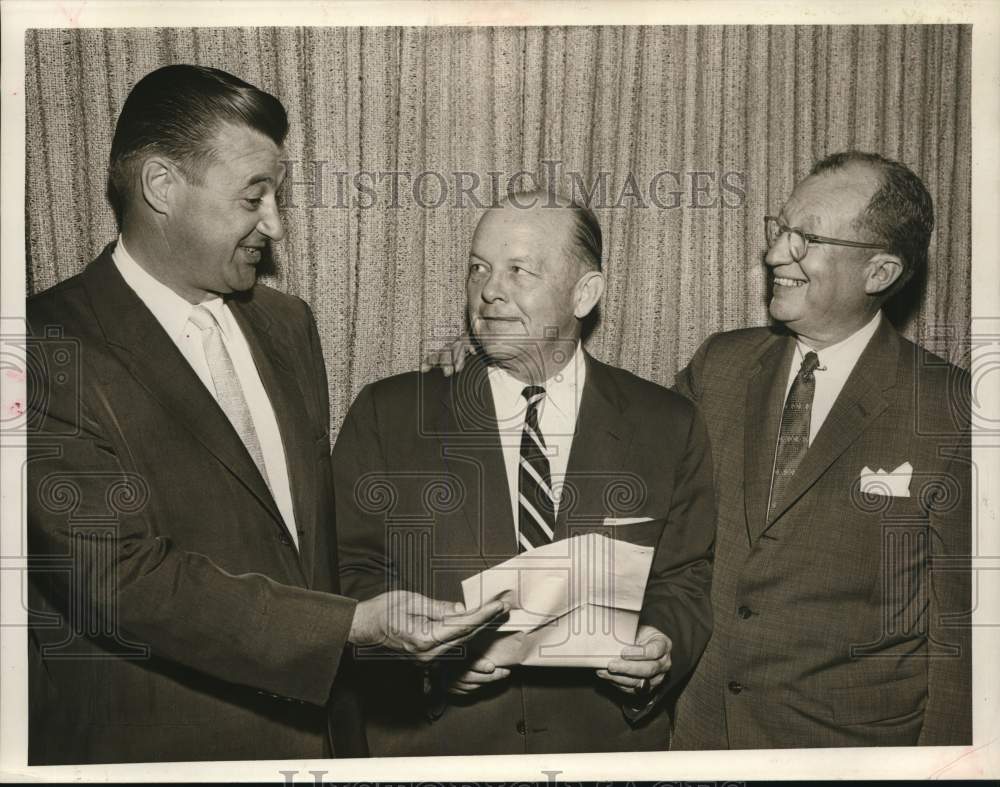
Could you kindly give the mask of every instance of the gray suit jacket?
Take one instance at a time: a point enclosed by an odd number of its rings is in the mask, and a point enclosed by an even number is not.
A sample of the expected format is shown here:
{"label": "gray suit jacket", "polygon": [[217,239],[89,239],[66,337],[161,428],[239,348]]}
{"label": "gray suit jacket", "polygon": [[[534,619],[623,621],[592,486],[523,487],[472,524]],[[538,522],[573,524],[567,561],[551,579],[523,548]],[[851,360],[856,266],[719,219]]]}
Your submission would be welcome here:
{"label": "gray suit jacket", "polygon": [[[678,705],[673,749],[810,747],[970,743],[971,739],[969,573],[971,491],[968,420],[969,374],[907,342],[883,319],[799,467],[785,500],[771,516],[766,511],[772,465],[787,378],[794,351],[794,337],[780,329],[759,328],[718,334],[707,339],[677,381],[677,388],[699,404],[708,423],[714,455],[719,517],[713,592],[715,633]],[[876,496],[860,492],[859,477],[863,468],[893,470],[907,461],[914,466],[909,497]]]}

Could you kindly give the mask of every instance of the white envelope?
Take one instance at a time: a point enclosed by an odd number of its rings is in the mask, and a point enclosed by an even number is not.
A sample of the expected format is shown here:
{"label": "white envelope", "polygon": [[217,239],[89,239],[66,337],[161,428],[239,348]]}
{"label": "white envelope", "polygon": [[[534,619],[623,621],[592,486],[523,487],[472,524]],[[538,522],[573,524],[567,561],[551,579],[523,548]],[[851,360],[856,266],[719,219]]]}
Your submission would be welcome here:
{"label": "white envelope", "polygon": [[860,476],[860,488],[863,493],[887,497],[910,497],[909,488],[913,470],[912,465],[907,461],[890,472],[880,467],[877,471],[873,471],[866,465],[862,470]]}
{"label": "white envelope", "polygon": [[463,581],[464,602],[467,609],[474,609],[497,598],[505,598],[511,606],[509,619],[492,634],[482,638],[487,648],[482,654],[498,664],[529,664],[541,666],[603,666],[627,644],[633,643],[654,550],[591,532],[554,542],[526,552]]}
{"label": "white envelope", "polygon": [[478,656],[483,656],[499,667],[512,665],[605,668],[610,660],[619,657],[623,648],[634,643],[638,626],[639,613],[629,610],[613,609],[596,605],[584,604],[538,628],[502,635],[473,644]]}

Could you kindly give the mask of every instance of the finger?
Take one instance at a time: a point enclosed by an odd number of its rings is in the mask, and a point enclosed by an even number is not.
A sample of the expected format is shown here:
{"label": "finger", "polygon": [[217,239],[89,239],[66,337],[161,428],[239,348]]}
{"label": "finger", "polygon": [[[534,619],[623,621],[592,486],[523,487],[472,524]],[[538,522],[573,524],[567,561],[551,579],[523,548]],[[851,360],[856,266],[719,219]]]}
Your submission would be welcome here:
{"label": "finger", "polygon": [[[509,611],[509,603],[501,601],[494,601],[468,613],[444,615],[438,618],[428,618],[431,624],[429,633],[413,639],[413,647],[409,652],[421,661],[425,661],[435,658],[445,651],[461,643],[475,635],[486,625],[497,617]],[[420,623],[419,618],[410,618],[415,623]],[[439,605],[444,602],[433,602]],[[437,606],[438,611],[444,608]]]}
{"label": "finger", "polygon": [[668,648],[667,638],[657,635],[643,644],[630,645],[623,648],[621,655],[622,659],[632,659],[636,660],[659,659],[666,655]]}
{"label": "finger", "polygon": [[457,611],[437,619],[440,624],[437,628],[441,629],[442,633],[446,633],[449,640],[474,632],[497,617],[508,612],[510,608],[508,602],[497,600],[488,603],[472,611]]}
{"label": "finger", "polygon": [[457,682],[479,685],[481,685],[505,679],[510,675],[510,670],[502,667],[489,672],[478,672],[470,670],[462,674],[457,680]]}
{"label": "finger", "polygon": [[432,620],[442,620],[450,616],[462,615],[466,612],[463,602],[453,602],[427,598],[421,596],[425,603],[413,610],[417,614],[422,614]]}
{"label": "finger", "polygon": [[453,685],[448,688],[448,693],[455,695],[467,695],[471,691],[464,689],[460,688],[454,685]]}
{"label": "finger", "polygon": [[468,337],[464,336],[454,342],[450,349],[450,356],[447,361],[455,367],[455,371],[459,371],[462,367],[466,353],[470,350],[470,343]]}
{"label": "finger", "polygon": [[666,671],[661,662],[657,661],[643,660],[645,661],[613,661],[608,664],[607,670],[610,674],[626,677],[632,680],[646,678],[651,678]]}
{"label": "finger", "polygon": [[635,692],[642,683],[642,679],[630,676],[618,675],[611,673],[606,670],[597,670],[598,677],[616,686],[617,688],[631,692]]}

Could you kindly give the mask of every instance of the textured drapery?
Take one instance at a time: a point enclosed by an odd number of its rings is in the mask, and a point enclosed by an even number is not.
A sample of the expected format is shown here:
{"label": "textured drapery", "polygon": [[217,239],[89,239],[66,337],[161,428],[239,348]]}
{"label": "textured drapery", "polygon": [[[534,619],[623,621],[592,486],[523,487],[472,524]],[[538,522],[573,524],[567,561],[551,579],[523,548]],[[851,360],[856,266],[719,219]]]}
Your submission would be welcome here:
{"label": "textured drapery", "polygon": [[178,61],[223,68],[280,97],[290,113],[291,131],[286,147],[291,173],[282,194],[287,238],[275,248],[275,267],[264,281],[310,301],[320,327],[330,377],[333,431],[362,384],[416,367],[424,345],[461,329],[468,245],[480,209],[522,169],[552,183],[592,193],[604,231],[608,289],[588,349],[605,360],[667,385],[704,337],[714,331],[766,323],[762,215],[776,210],[815,160],[838,149],[861,148],[903,160],[923,178],[935,200],[937,221],[924,297],[904,321],[905,332],[964,365],[970,313],[970,27],[966,26],[716,27],[54,29],[29,31],[26,40],[26,207],[29,292],[39,291],[77,272],[115,235],[114,219],[104,199],[106,165],[115,120],[129,88],[148,70]]}

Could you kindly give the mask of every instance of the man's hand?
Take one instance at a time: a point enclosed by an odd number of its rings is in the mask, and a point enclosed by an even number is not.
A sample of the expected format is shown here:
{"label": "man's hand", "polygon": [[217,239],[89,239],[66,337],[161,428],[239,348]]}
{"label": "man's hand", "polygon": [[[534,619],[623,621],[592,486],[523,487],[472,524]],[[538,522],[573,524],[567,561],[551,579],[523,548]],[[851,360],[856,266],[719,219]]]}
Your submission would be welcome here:
{"label": "man's hand", "polygon": [[461,371],[466,361],[467,357],[475,354],[477,348],[469,335],[463,334],[448,347],[437,351],[431,350],[427,352],[421,364],[421,372],[427,372],[434,368],[439,368],[446,378]]}
{"label": "man's hand", "polygon": [[380,646],[409,655],[421,662],[429,662],[446,650],[470,638],[495,618],[510,611],[507,602],[494,601],[468,613],[460,602],[448,602],[432,599],[411,591],[389,591],[357,605],[349,637],[350,643],[363,646]]}
{"label": "man's hand", "polygon": [[623,648],[620,659],[609,662],[607,669],[596,671],[599,677],[615,685],[624,692],[630,694],[642,694],[653,690],[662,683],[671,665],[670,651],[673,645],[668,637],[653,626],[643,625],[637,631],[636,644]]}
{"label": "man's hand", "polygon": [[486,684],[507,678],[510,674],[510,669],[497,666],[485,658],[480,658],[467,667],[464,672],[451,680],[448,689],[450,693],[463,695],[472,692]]}

